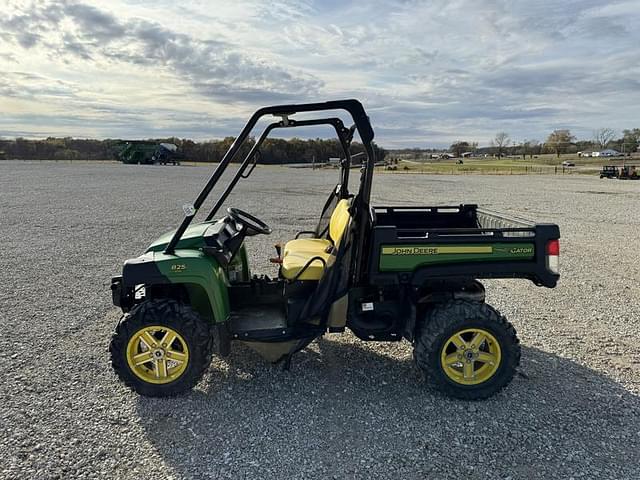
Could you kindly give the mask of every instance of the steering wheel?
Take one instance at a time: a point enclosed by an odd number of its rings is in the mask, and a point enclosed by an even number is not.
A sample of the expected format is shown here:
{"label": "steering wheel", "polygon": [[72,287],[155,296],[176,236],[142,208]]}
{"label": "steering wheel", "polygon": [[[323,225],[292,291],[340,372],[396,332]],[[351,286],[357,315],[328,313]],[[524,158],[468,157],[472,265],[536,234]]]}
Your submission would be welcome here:
{"label": "steering wheel", "polygon": [[263,234],[268,235],[272,233],[272,229],[266,224],[254,216],[237,208],[229,207],[227,211],[230,217],[237,222],[243,225],[247,230],[247,235],[252,236],[252,235]]}

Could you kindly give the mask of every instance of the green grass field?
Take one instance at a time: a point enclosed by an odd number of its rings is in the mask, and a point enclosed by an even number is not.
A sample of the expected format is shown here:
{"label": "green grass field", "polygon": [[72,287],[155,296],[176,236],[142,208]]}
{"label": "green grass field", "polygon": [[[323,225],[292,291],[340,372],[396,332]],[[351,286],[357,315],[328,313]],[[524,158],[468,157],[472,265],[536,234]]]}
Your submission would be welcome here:
{"label": "green grass field", "polygon": [[[525,159],[521,157],[485,158],[463,158],[463,164],[457,164],[457,159],[442,160],[426,158],[406,158],[402,159],[402,155],[395,155],[391,153],[388,158],[401,158],[396,166],[396,170],[389,170],[385,167],[376,167],[376,173],[391,173],[400,174],[407,173],[444,174],[450,175],[463,174],[510,175],[567,175],[576,174],[597,175],[602,165],[615,165],[619,166],[623,164],[640,166],[640,152],[633,156],[621,158],[579,157],[575,154],[562,155],[558,158],[553,154],[544,154]],[[115,160],[55,160],[56,163],[84,164],[111,163],[120,163]],[[185,160],[180,163],[184,166],[198,166],[212,168],[216,164],[208,163],[202,163]],[[576,167],[563,168],[561,163],[567,160],[574,162]],[[39,162],[39,160],[30,160],[26,162]],[[279,165],[270,165],[276,167]]]}
{"label": "green grass field", "polygon": [[[379,167],[377,171],[385,173],[414,173],[437,174],[491,174],[502,175],[543,174],[597,174],[603,165],[621,165],[625,162],[631,165],[640,165],[640,157],[609,158],[591,157],[582,158],[574,154],[561,155],[558,159],[555,154],[544,154],[523,159],[521,157],[485,158],[463,158],[463,164],[458,164],[456,159],[442,160],[430,159],[426,157],[417,159],[401,159],[398,163],[396,170],[389,170],[384,167]],[[562,168],[562,161],[570,161],[575,163],[575,167]]]}

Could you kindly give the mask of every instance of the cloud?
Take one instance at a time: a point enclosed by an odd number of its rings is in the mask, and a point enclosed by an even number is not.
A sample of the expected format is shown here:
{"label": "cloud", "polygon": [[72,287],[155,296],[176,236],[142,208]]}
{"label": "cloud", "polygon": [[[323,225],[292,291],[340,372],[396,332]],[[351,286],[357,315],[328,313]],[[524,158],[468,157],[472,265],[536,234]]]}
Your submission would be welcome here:
{"label": "cloud", "polygon": [[24,72],[8,72],[0,76],[0,97],[10,97],[34,100],[46,97],[56,97],[60,99],[67,100],[75,95],[77,88],[71,83],[35,74]]}
{"label": "cloud", "polygon": [[[90,5],[61,1],[38,6],[0,21],[3,32],[25,49],[43,47],[56,56],[77,57],[83,60],[110,61],[166,68],[190,82],[204,95],[220,98],[238,86],[238,91],[252,92],[252,100],[262,94],[266,97],[297,98],[309,96],[322,86],[321,81],[307,75],[293,74],[286,69],[263,60],[251,58],[224,41],[201,40],[187,34],[176,32],[158,23],[140,19],[120,20],[110,13]],[[234,95],[232,100],[238,101],[240,95]],[[62,25],[67,25],[63,32]]]}
{"label": "cloud", "polygon": [[113,15],[104,12],[92,6],[80,4],[66,4],[63,8],[63,12],[68,18],[72,19],[77,27],[77,36],[86,41],[103,41],[107,42],[126,37],[126,25],[120,23]]}
{"label": "cloud", "polygon": [[[0,21],[0,104],[20,126],[20,131],[51,132],[51,124],[70,135],[112,130],[170,135],[179,130],[189,136],[232,135],[253,110],[267,104],[354,97],[361,99],[369,111],[379,142],[386,146],[443,145],[460,138],[484,144],[500,130],[508,131],[512,138],[543,138],[554,128],[571,127],[578,136],[588,137],[595,128],[606,126],[618,131],[637,126],[637,106],[640,102],[640,31],[633,27],[640,22],[637,2],[585,0],[514,2],[506,0],[370,0],[296,0],[215,2],[152,0],[114,0],[108,3],[91,0],[45,0],[34,4],[13,0]],[[13,130],[6,114],[0,124],[2,134]]]}

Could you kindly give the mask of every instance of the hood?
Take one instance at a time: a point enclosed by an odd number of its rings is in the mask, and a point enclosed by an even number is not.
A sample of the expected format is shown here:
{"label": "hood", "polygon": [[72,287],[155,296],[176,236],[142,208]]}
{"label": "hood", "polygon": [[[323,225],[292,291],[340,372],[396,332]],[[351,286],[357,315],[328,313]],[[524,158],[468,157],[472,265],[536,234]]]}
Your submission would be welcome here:
{"label": "hood", "polygon": [[[190,225],[185,231],[180,240],[176,246],[176,249],[196,249],[201,248],[204,244],[202,237],[208,227],[215,223],[214,221],[210,221],[206,222],[196,223]],[[176,230],[176,228],[162,235],[148,247],[147,252],[154,251],[162,251],[170,241]]]}

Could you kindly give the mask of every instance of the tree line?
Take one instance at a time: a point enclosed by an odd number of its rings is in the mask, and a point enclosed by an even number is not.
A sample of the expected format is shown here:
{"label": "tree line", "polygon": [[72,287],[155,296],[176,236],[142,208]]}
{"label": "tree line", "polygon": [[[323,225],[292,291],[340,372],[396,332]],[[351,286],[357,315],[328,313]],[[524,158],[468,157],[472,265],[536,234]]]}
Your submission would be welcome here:
{"label": "tree line", "polygon": [[478,147],[478,142],[456,141],[449,147],[449,151],[458,158],[465,153],[491,154],[500,157],[507,155],[514,156],[532,156],[544,153],[555,153],[558,157],[564,153],[575,153],[581,151],[603,150],[608,148],[623,153],[629,154],[637,151],[640,144],[640,128],[622,130],[622,135],[617,137],[616,132],[609,128],[602,128],[594,131],[591,139],[579,140],[567,129],[557,129],[550,133],[544,142],[534,140],[512,141],[507,132],[498,132],[487,147]]}
{"label": "tree line", "polygon": [[[39,160],[44,159],[67,160],[115,160],[125,141],[117,139],[108,139],[104,140],[48,137],[42,140],[19,138],[12,140],[0,140],[0,159]],[[329,158],[343,157],[342,148],[337,139],[301,139],[297,138],[287,139],[270,138],[264,141],[260,148],[260,163],[275,164],[327,162]],[[236,137],[227,137],[223,139],[198,142],[188,139],[171,138],[149,139],[150,143],[174,143],[189,161],[204,162],[219,162],[234,141]],[[234,161],[239,162],[255,143],[255,139],[251,138],[246,141]],[[374,144],[375,157],[380,161],[386,155],[386,151]],[[351,154],[364,151],[363,144],[356,142],[352,142]]]}

